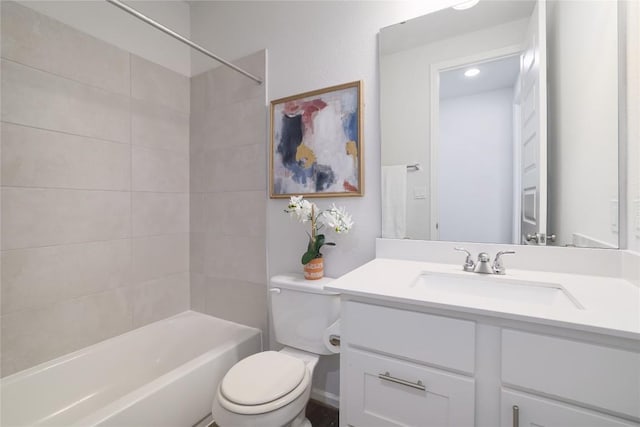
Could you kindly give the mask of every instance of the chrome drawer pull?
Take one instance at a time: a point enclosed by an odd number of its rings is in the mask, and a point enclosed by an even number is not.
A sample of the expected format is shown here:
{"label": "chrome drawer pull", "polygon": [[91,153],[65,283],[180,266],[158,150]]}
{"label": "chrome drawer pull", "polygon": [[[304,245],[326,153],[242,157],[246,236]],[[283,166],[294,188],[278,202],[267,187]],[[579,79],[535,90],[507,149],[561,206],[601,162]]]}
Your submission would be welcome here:
{"label": "chrome drawer pull", "polygon": [[513,414],[513,427],[519,427],[519,407],[516,405],[515,404],[512,408]]}
{"label": "chrome drawer pull", "polygon": [[379,379],[392,382],[413,388],[423,391],[427,389],[420,379],[415,383],[398,378],[391,376],[389,372],[387,372],[378,374]]}

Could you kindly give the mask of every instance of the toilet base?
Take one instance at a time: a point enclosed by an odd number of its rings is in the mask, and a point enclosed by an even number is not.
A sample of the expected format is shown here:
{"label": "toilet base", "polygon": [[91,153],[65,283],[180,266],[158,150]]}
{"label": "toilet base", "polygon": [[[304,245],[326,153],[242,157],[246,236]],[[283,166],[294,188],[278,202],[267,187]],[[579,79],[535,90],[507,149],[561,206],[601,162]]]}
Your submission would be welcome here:
{"label": "toilet base", "polygon": [[290,422],[288,426],[291,427],[312,427],[312,426],[311,422],[307,419],[305,415],[306,411],[306,404],[304,409]]}

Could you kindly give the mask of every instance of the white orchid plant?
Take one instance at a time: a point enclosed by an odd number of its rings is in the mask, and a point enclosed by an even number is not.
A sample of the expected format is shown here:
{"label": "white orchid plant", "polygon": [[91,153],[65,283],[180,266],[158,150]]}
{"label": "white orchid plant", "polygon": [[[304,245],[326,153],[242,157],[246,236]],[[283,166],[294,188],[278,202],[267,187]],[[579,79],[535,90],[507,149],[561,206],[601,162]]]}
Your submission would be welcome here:
{"label": "white orchid plant", "polygon": [[303,196],[292,196],[285,212],[289,213],[291,217],[296,217],[301,223],[311,222],[311,232],[309,235],[309,243],[306,251],[303,255],[301,259],[302,264],[305,265],[314,259],[322,257],[320,250],[323,245],[335,246],[334,242],[326,242],[324,234],[319,233],[325,226],[338,234],[343,234],[348,232],[352,228],[354,223],[350,216],[343,207],[338,208],[334,203],[329,209],[320,211],[315,204],[304,199]]}

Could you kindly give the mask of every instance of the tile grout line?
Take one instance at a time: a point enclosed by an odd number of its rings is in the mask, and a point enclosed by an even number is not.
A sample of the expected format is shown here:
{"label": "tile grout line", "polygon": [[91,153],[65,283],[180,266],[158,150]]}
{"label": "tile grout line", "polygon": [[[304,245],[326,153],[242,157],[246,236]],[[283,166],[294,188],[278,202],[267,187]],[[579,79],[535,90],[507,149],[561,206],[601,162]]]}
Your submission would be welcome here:
{"label": "tile grout line", "polygon": [[[43,305],[38,305],[26,307],[6,313],[3,312],[0,317],[9,316],[25,312],[45,309],[68,303],[95,296],[111,293],[115,291],[131,289],[137,286],[148,283],[165,279],[171,277],[184,275],[189,273],[188,269],[180,271],[170,272],[152,278],[136,281],[131,277],[128,278],[126,284],[85,294],[74,296],[68,299],[59,300],[52,303],[50,302]],[[133,312],[132,314],[132,321],[133,319]]]}
{"label": "tile grout line", "polygon": [[[185,115],[189,113],[178,109],[175,109],[167,105],[140,98],[135,98],[132,93],[131,88],[131,75],[130,78],[129,93],[119,92],[99,86],[62,74],[46,69],[27,64],[4,56],[0,56],[1,60],[39,72],[47,74],[71,82],[112,95],[113,95],[136,100],[147,104],[164,108],[172,112]],[[182,78],[186,78],[188,77],[155,63],[148,61],[162,69],[174,73]],[[129,60],[129,70],[131,73],[131,56],[135,55],[128,52]]]}
{"label": "tile grout line", "polygon": [[111,189],[89,188],[58,187],[25,186],[13,185],[2,185],[1,188],[6,189],[40,190],[54,190],[69,191],[92,192],[105,192],[128,193],[162,194],[169,195],[185,195],[190,193],[184,191],[167,191],[145,190],[133,190],[130,185],[128,189]]}
{"label": "tile grout line", "polygon": [[112,90],[93,84],[78,80],[68,76],[63,75],[53,71],[41,68],[28,64],[1,55],[0,59],[3,61],[33,70],[39,72],[43,73],[78,84],[112,95],[114,95],[126,98],[128,95],[124,92],[119,92]]}
{"label": "tile grout line", "polygon": [[42,131],[56,133],[72,136],[85,139],[89,139],[93,140],[98,143],[104,143],[124,145],[129,145],[129,143],[120,141],[91,136],[79,134],[74,133],[61,130],[54,129],[41,127],[22,123],[14,122],[6,120],[2,120],[1,123]]}
{"label": "tile grout line", "polygon": [[175,231],[177,232],[172,232],[157,234],[151,234],[132,236],[126,236],[108,239],[101,239],[85,241],[75,242],[58,243],[45,245],[29,246],[13,248],[1,249],[0,252],[22,251],[61,247],[62,247],[97,244],[100,243],[112,242],[128,240],[136,240],[159,237],[173,236],[185,234],[190,235],[191,231]]}
{"label": "tile grout line", "polygon": [[[40,131],[60,134],[85,139],[92,140],[89,142],[84,142],[84,144],[95,143],[112,144],[116,144],[124,146],[133,145],[132,142],[124,142],[93,136],[81,134],[55,129],[31,125],[31,124],[20,123],[6,120],[2,120],[1,123]],[[189,154],[188,150],[181,150],[145,145],[135,144],[135,147],[142,149],[159,151],[180,154],[187,157]],[[129,104],[130,115],[129,113],[130,127],[132,127],[131,106]],[[129,133],[132,133],[131,128]]]}

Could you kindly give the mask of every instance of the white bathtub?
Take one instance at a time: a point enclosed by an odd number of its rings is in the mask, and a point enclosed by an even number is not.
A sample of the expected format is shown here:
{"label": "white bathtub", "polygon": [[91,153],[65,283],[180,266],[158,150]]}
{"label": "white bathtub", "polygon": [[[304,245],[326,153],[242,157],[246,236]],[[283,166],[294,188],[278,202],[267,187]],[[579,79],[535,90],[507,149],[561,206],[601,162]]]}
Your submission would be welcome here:
{"label": "white bathtub", "polygon": [[1,425],[5,427],[16,426],[59,426],[176,427],[188,427],[195,424],[210,412],[215,389],[222,377],[235,362],[261,350],[261,335],[259,330],[191,311],[187,311],[171,318],[159,321],[4,378],[1,382]]}

